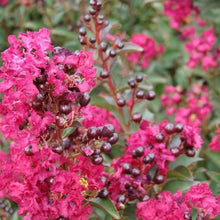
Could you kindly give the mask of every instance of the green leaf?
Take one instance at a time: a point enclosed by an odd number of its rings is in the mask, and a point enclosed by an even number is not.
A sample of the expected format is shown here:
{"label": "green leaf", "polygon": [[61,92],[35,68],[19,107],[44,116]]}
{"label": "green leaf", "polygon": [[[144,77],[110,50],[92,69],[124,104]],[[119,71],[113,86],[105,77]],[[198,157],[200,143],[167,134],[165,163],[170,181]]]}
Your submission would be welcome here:
{"label": "green leaf", "polygon": [[212,160],[213,164],[214,162],[216,166],[217,165],[220,169],[220,152],[216,152],[209,150],[210,151],[206,151],[208,152],[206,153],[208,157]]}
{"label": "green leaf", "polygon": [[59,28],[56,28],[52,30],[52,34],[55,35],[67,38],[73,39],[74,36],[73,33],[69,32],[66,28],[61,27],[57,27]]}
{"label": "green leaf", "polygon": [[212,180],[219,184],[220,184],[220,173],[213,171],[208,171],[207,174]]}
{"label": "green leaf", "polygon": [[110,199],[106,198],[103,199],[99,198],[94,198],[96,199],[89,200],[91,206],[94,206],[103,210],[107,213],[111,215],[114,219],[119,220],[120,218],[120,216],[114,205]]}
{"label": "green leaf", "polygon": [[123,213],[123,216],[126,217],[128,218],[126,219],[136,219],[136,217],[135,212],[137,208],[135,204],[128,204],[126,207],[126,208]]}
{"label": "green leaf", "polygon": [[168,172],[167,177],[169,178],[173,178],[181,180],[192,181],[192,175],[190,171],[184,166],[179,166],[174,169],[176,170],[172,170]]}
{"label": "green leaf", "polygon": [[130,43],[126,42],[125,41],[124,46],[122,49],[116,51],[118,55],[119,54],[124,53],[137,52],[135,51],[142,52],[143,50],[143,48],[135,44]]}
{"label": "green leaf", "polygon": [[169,166],[171,170],[172,170],[181,165],[188,167],[190,165],[199,161],[202,161],[203,159],[199,157],[196,156],[192,157],[187,157],[186,155],[183,155],[179,156],[176,160],[176,161],[170,163]]}
{"label": "green leaf", "polygon": [[107,101],[104,97],[98,96],[92,96],[91,99],[90,104],[96,106],[110,111],[117,110],[116,106],[113,105],[108,102]]}
{"label": "green leaf", "polygon": [[81,126],[80,122],[76,121],[74,121],[71,127],[65,128],[63,131],[63,133],[62,138],[66,138],[67,137],[74,132],[74,131],[77,127],[81,127],[82,125]]}
{"label": "green leaf", "polygon": [[179,137],[179,135],[176,135],[173,137],[172,138],[169,142],[168,147],[169,149],[174,147],[178,147],[181,143],[181,141]]}
{"label": "green leaf", "polygon": [[24,23],[24,27],[28,29],[35,30],[37,30],[43,27],[41,26],[44,26],[43,23],[35,21],[34,22],[30,21],[28,21]]}
{"label": "green leaf", "polygon": [[164,185],[163,190],[172,191],[170,192],[175,193],[176,191],[181,189],[184,192],[188,191],[190,187],[190,186],[200,183],[197,181],[187,181],[175,180],[171,180],[169,181]]}

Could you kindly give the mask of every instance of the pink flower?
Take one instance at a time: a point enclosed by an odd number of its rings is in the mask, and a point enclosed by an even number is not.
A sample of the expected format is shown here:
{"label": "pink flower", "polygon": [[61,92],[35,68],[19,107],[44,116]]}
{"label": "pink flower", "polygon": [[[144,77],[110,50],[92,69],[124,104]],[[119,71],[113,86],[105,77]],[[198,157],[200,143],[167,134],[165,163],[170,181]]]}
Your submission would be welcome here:
{"label": "pink flower", "polygon": [[[213,218],[217,215],[220,215],[220,202],[213,196],[211,191],[207,183],[201,183],[203,184],[199,184],[191,186],[189,192],[186,193],[185,198],[186,200],[191,202],[192,204],[192,206],[196,206],[198,211],[199,212],[206,213],[204,214],[212,218]],[[202,208],[202,212],[201,210]]]}
{"label": "pink flower", "polygon": [[187,42],[185,46],[186,51],[189,52],[190,56],[189,61],[188,59],[187,66],[193,68],[194,68],[200,63],[202,64],[202,68],[206,71],[210,70],[209,69],[209,67],[213,67],[217,66],[217,62],[216,61],[212,55],[208,55],[208,53],[212,52],[213,46],[214,46],[216,37],[215,36],[213,32],[213,28],[212,27],[204,31],[200,37],[193,37],[191,41]]}
{"label": "pink flower", "polygon": [[0,0],[0,5],[6,5],[8,2],[8,0]]}
{"label": "pink flower", "polygon": [[186,201],[185,200],[182,195],[182,193],[179,189],[175,194],[171,195],[171,192],[165,191],[161,193],[156,197],[158,198],[149,199],[149,200],[145,202],[141,202],[137,204],[137,209],[136,214],[137,218],[145,220],[157,220],[162,219],[167,220],[171,219],[178,220],[183,220],[186,213],[191,213],[191,207],[187,205]]}
{"label": "pink flower", "polygon": [[217,135],[213,137],[210,144],[209,145],[209,146],[213,151],[220,152],[220,129],[217,129],[215,132]]}
{"label": "pink flower", "polygon": [[155,41],[150,37],[144,34],[133,34],[129,42],[130,42],[139,46],[143,48],[143,51],[141,52],[135,52],[128,54],[127,55],[127,59],[130,61],[135,62],[133,63],[138,64],[143,68],[144,68],[148,67],[150,63],[150,59],[152,59],[158,54],[164,53],[163,52],[163,46],[159,44],[160,45],[156,45]]}
{"label": "pink flower", "polygon": [[184,22],[184,20],[191,12],[193,8],[192,9],[192,4],[191,0],[183,0],[185,1],[179,0],[169,0],[165,2],[164,3],[164,14],[168,16],[170,19],[170,26],[175,29],[178,29],[180,24]]}

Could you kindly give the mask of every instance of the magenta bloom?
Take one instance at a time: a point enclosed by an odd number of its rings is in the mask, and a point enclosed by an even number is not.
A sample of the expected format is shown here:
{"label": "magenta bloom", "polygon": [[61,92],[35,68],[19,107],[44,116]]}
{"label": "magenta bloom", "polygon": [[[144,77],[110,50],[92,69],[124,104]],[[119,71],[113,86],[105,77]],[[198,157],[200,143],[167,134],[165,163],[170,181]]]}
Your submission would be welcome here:
{"label": "magenta bloom", "polygon": [[191,41],[187,42],[185,46],[186,51],[190,54],[190,57],[187,63],[187,66],[191,68],[196,68],[199,63],[203,64],[202,65],[202,68],[206,71],[208,71],[210,67],[214,67],[217,66],[217,63],[212,54],[212,50],[215,43],[215,40],[216,38],[213,32],[213,28],[212,27],[204,31],[200,37],[193,37]]}
{"label": "magenta bloom", "polygon": [[134,62],[132,63],[138,64],[143,68],[144,68],[148,67],[150,63],[150,59],[152,59],[158,54],[164,53],[163,52],[163,47],[161,44],[157,45],[153,39],[144,34],[133,34],[130,40],[130,42],[139,46],[143,48],[143,51],[141,52],[134,52],[126,55],[128,60]]}
{"label": "magenta bloom", "polygon": [[164,2],[164,14],[168,16],[170,19],[170,26],[175,29],[178,29],[180,24],[183,23],[187,16],[190,15],[191,12],[193,8],[192,5],[192,1],[190,0],[169,0]]}
{"label": "magenta bloom", "polygon": [[6,5],[8,2],[8,0],[0,0],[0,5]]}
{"label": "magenta bloom", "polygon": [[157,220],[161,219],[168,220],[172,219],[179,220],[189,219],[191,217],[192,207],[197,207],[197,216],[201,216],[208,219],[212,219],[220,214],[220,201],[214,196],[209,188],[208,184],[204,183],[203,184],[199,184],[191,186],[189,191],[183,196],[180,190],[175,193],[171,196],[171,192],[165,191],[161,193],[155,198],[150,199],[145,202],[141,202],[137,204],[137,208],[136,215],[139,219],[148,220]]}
{"label": "magenta bloom", "polygon": [[213,151],[220,152],[220,129],[217,129],[215,132],[217,135],[213,137],[210,144],[209,145],[209,146]]}
{"label": "magenta bloom", "polygon": [[[78,154],[72,160],[72,152],[67,150],[73,145],[69,138],[69,146],[65,149],[67,144],[63,143],[62,135],[63,129],[69,126],[72,121],[73,111],[78,111],[78,105],[71,106],[71,103],[75,103],[80,94],[90,90],[95,84],[94,78],[96,70],[93,64],[92,53],[83,51],[72,52],[64,48],[52,47],[50,36],[50,31],[44,28],[36,32],[19,33],[18,39],[14,36],[9,36],[8,40],[11,46],[6,50],[2,54],[3,65],[0,70],[0,78],[4,79],[0,84],[0,92],[4,94],[0,107],[1,120],[0,121],[0,129],[5,138],[10,140],[11,143],[8,154],[0,153],[0,193],[1,197],[7,197],[18,204],[18,215],[25,215],[24,220],[35,219],[56,219],[61,217],[72,219],[88,219],[88,214],[92,212],[90,205],[84,205],[84,191],[98,191],[104,186],[99,176],[104,173],[104,165],[94,165],[89,158]],[[52,52],[52,59],[48,54]],[[74,116],[76,120],[78,116]],[[66,150],[65,154],[62,152]]]}

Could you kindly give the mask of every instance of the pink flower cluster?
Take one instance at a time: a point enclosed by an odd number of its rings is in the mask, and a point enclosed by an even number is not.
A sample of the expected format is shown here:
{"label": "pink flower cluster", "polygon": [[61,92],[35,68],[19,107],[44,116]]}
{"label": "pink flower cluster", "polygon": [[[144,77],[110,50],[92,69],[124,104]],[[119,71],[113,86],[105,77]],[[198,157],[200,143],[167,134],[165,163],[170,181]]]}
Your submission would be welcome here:
{"label": "pink flower cluster", "polygon": [[205,85],[203,86],[197,83],[193,87],[190,91],[186,92],[185,93],[181,87],[165,86],[164,89],[165,93],[161,95],[162,105],[162,106],[166,108],[166,112],[167,116],[169,116],[173,114],[175,114],[175,120],[174,118],[175,123],[180,123],[194,127],[196,126],[196,127],[200,126],[203,121],[207,120],[208,117],[212,109],[212,105],[210,103],[209,96],[209,92]]}
{"label": "pink flower cluster", "polygon": [[170,26],[175,29],[179,29],[179,25],[182,23],[184,23],[187,17],[188,16],[190,15],[193,8],[191,0],[169,0],[164,2],[164,14],[168,16],[170,19]]}
{"label": "pink flower cluster", "polygon": [[[78,51],[74,53],[64,48],[53,47],[49,36],[51,31],[42,29],[38,32],[19,33],[18,39],[14,36],[9,36],[10,48],[2,53],[3,65],[0,70],[0,77],[4,79],[0,84],[0,92],[4,94],[0,107],[1,120],[0,129],[5,138],[11,140],[10,153],[0,153],[0,197],[6,196],[18,204],[18,215],[25,215],[24,220],[33,219],[37,220],[65,218],[74,219],[88,219],[88,213],[91,213],[91,207],[85,204],[85,192],[99,191],[103,184],[99,176],[104,172],[104,165],[96,165],[80,151],[82,140],[82,133],[76,132],[67,138],[62,138],[64,131],[68,127],[81,116],[80,109],[88,104],[89,98],[87,93],[95,83],[94,79],[96,70],[93,65],[93,61],[91,52]],[[81,106],[73,105],[78,100]]]}
{"label": "pink flower cluster", "polygon": [[187,61],[187,66],[191,68],[196,68],[199,63],[201,63],[202,67],[205,71],[208,71],[210,67],[215,67],[217,66],[217,62],[214,56],[213,55],[213,47],[215,43],[216,38],[213,32],[213,28],[208,28],[210,29],[205,30],[200,37],[193,37],[191,41],[187,42],[185,46],[186,51],[189,52],[190,56],[188,63]]}
{"label": "pink flower cluster", "polygon": [[[199,9],[197,6],[193,6],[193,2],[190,0],[168,0],[164,2],[164,14],[168,16],[170,19],[170,26],[175,29],[178,30],[184,31],[185,27],[184,26],[188,24],[190,22],[191,16],[195,16],[195,20],[199,26],[203,26],[207,23],[199,18]],[[193,27],[190,28],[194,29]]]}
{"label": "pink flower cluster", "polygon": [[8,0],[0,0],[0,5],[6,5],[8,2]]}
{"label": "pink flower cluster", "polygon": [[[193,156],[187,152],[194,152],[194,148],[199,149],[202,143],[201,137],[198,135],[197,131],[194,131],[187,126],[183,128],[180,124],[174,125],[165,121],[164,121],[159,124],[155,123],[151,124],[147,121],[143,121],[139,130],[131,135],[127,142],[128,144],[123,155],[119,158],[113,161],[112,166],[115,171],[114,175],[110,177],[111,183],[109,187],[110,198],[117,203],[115,205],[120,206],[119,195],[123,195],[126,197],[125,201],[131,201],[135,199],[143,200],[146,195],[146,191],[155,184],[160,184],[164,182],[169,168],[169,163],[173,161],[181,154],[186,153],[186,155]],[[179,143],[174,146],[170,146],[170,142],[175,135],[180,135]]]}
{"label": "pink flower cluster", "polygon": [[213,137],[210,144],[209,145],[209,146],[213,151],[220,152],[220,129],[217,129],[215,133],[217,134],[217,135]]}
{"label": "pink flower cluster", "polygon": [[136,212],[136,216],[140,219],[157,220],[161,219],[168,220],[170,219],[177,220],[191,219],[192,208],[194,205],[197,209],[197,219],[213,219],[216,215],[220,215],[220,197],[217,198],[213,196],[211,191],[207,183],[202,183],[201,185],[199,184],[191,186],[189,191],[183,196],[180,190],[175,193],[176,194],[171,195],[171,193],[167,191],[160,193],[157,197],[153,199],[149,199],[148,201],[138,203],[137,206],[138,208]]}
{"label": "pink flower cluster", "polygon": [[129,42],[137,45],[143,48],[143,51],[141,52],[135,52],[128,54],[127,55],[127,59],[132,62],[139,65],[143,68],[144,68],[148,67],[150,63],[150,59],[152,59],[157,55],[163,53],[163,46],[160,44],[156,45],[155,41],[150,37],[144,34],[133,34]]}

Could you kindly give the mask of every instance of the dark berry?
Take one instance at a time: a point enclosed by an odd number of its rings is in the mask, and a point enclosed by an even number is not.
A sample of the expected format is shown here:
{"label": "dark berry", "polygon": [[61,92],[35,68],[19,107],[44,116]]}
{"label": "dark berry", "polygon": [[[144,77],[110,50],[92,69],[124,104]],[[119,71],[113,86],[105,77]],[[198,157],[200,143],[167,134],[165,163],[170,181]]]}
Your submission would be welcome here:
{"label": "dark berry", "polygon": [[131,182],[127,180],[126,182],[125,180],[124,186],[127,190],[128,189],[131,187]]}
{"label": "dark berry", "polygon": [[82,27],[79,29],[79,33],[81,36],[85,36],[87,33],[86,29],[84,28],[86,27]]}
{"label": "dark berry", "polygon": [[91,15],[95,15],[96,14],[96,10],[94,8],[90,8],[89,12]]}
{"label": "dark berry", "polygon": [[40,76],[35,78],[34,81],[34,83],[38,85],[39,84],[44,84],[47,80],[47,76],[48,78],[47,74],[41,74]]}
{"label": "dark berry", "polygon": [[89,140],[87,132],[83,133],[83,134],[81,139],[82,143],[86,144]]}
{"label": "dark berry", "polygon": [[97,135],[98,137],[102,137],[102,133],[103,127],[101,126],[99,127],[97,127]]}
{"label": "dark berry", "polygon": [[39,102],[43,102],[45,98],[45,93],[41,92],[42,93],[37,94],[35,98],[36,101]]}
{"label": "dark berry", "polygon": [[136,153],[136,150],[133,150],[132,152],[132,156],[133,158],[137,158],[138,157]]}
{"label": "dark berry", "polygon": [[172,147],[170,150],[173,156],[174,155],[176,157],[180,155],[180,149],[177,147]]}
{"label": "dark berry", "polygon": [[66,150],[70,148],[71,144],[71,142],[69,138],[64,138],[62,141],[63,148]]}
{"label": "dark berry", "polygon": [[96,42],[96,38],[94,37],[90,37],[89,39],[90,43],[94,44]]}
{"label": "dark berry", "polygon": [[142,114],[138,112],[132,114],[132,119],[134,122],[139,123],[142,119]]}
{"label": "dark berry", "polygon": [[124,172],[125,173],[130,174],[132,169],[132,165],[129,163],[124,163],[122,166],[122,168]]}
{"label": "dark berry", "polygon": [[118,49],[122,49],[124,46],[124,44],[122,42],[118,42],[117,45]]}
{"label": "dark berry", "polygon": [[104,20],[98,19],[97,23],[99,24],[97,25],[102,25],[104,22]]}
{"label": "dark berry", "polygon": [[89,94],[86,92],[84,93],[83,94],[80,98],[79,100],[79,104],[82,106],[80,107],[84,107],[88,105],[90,101],[90,99],[91,99]]}
{"label": "dark berry", "polygon": [[32,151],[32,145],[28,145],[25,149],[24,152],[26,156],[33,156],[34,154]]}
{"label": "dark berry", "polygon": [[100,45],[102,50],[102,51],[106,51],[108,47],[107,43],[104,41],[102,41]]}
{"label": "dark berry", "polygon": [[179,133],[182,132],[183,128],[183,124],[179,123],[175,125],[175,132]]}
{"label": "dark berry", "polygon": [[119,137],[117,133],[113,133],[109,138],[108,136],[107,142],[113,145],[113,144],[117,143],[117,142],[119,139]]}
{"label": "dark berry", "polygon": [[107,185],[108,181],[106,176],[101,176],[100,178],[102,182],[104,185],[105,187]]}
{"label": "dark berry", "polygon": [[66,125],[69,119],[67,115],[63,114],[60,114],[60,115],[56,117],[56,125],[60,128],[62,129],[65,128]]}
{"label": "dark berry", "polygon": [[87,132],[88,136],[88,138],[92,139],[97,137],[97,128],[95,127],[90,127]]}
{"label": "dark berry", "polygon": [[102,132],[102,136],[105,137],[110,137],[115,131],[115,129],[113,125],[111,124],[107,124],[103,127]]}
{"label": "dark berry", "polygon": [[32,103],[32,107],[36,110],[40,110],[42,107],[42,103],[38,101],[34,100]]}
{"label": "dark berry", "polygon": [[155,99],[156,97],[156,95],[155,91],[149,91],[145,94],[145,98],[150,101]]}
{"label": "dark berry", "polygon": [[98,197],[103,198],[104,198],[108,197],[109,193],[107,189],[103,188],[105,189],[103,189],[98,193]]}
{"label": "dark berry", "polygon": [[189,212],[185,212],[184,215],[184,219],[191,220],[191,214]]}
{"label": "dark berry", "polygon": [[117,201],[116,199],[117,203],[125,203],[126,199],[127,198],[123,195],[118,195],[117,197]]}
{"label": "dark berry", "polygon": [[186,149],[186,150],[185,154],[189,157],[194,157],[195,155],[195,150],[193,148],[190,148]]}
{"label": "dark berry", "polygon": [[101,13],[98,17],[99,20],[104,20],[104,15],[102,14]]}
{"label": "dark berry", "polygon": [[86,45],[87,44],[86,40],[80,37],[79,36],[79,41],[81,45]]}
{"label": "dark berry", "polygon": [[141,82],[143,81],[143,76],[141,75],[137,75],[136,78],[136,82],[140,83]]}
{"label": "dark berry", "polygon": [[135,149],[137,157],[140,157],[144,155],[144,148],[140,146],[141,147],[138,147]]}
{"label": "dark berry", "polygon": [[136,168],[133,168],[131,171],[132,176],[136,177],[140,175],[141,172],[140,169]]}
{"label": "dark berry", "polygon": [[99,165],[103,163],[103,157],[101,155],[99,156],[92,157],[92,163],[96,165]]}
{"label": "dark berry", "polygon": [[160,184],[164,182],[165,179],[163,175],[158,175],[154,178],[154,182],[157,184]]}
{"label": "dark berry", "polygon": [[98,10],[100,10],[102,6],[102,3],[99,1],[96,2],[96,8],[97,6]]}
{"label": "dark berry", "polygon": [[122,97],[120,97],[119,99],[118,97],[117,104],[119,107],[122,107],[126,105],[126,100]]}
{"label": "dark berry", "polygon": [[159,143],[163,142],[164,138],[164,135],[162,133],[158,133],[155,138],[156,138],[157,142]]}
{"label": "dark berry", "polygon": [[135,88],[136,84],[134,78],[129,78],[128,80],[128,84],[131,88]]}
{"label": "dark berry", "polygon": [[91,19],[90,15],[88,14],[87,13],[84,17],[84,21],[87,22],[89,22]]}
{"label": "dark berry", "polygon": [[144,91],[142,90],[137,90],[136,93],[136,98],[141,99],[145,98],[144,97]]}
{"label": "dark berry", "polygon": [[100,72],[100,77],[104,79],[108,78],[110,74],[108,73],[110,72],[104,69]]}
{"label": "dark berry", "polygon": [[89,3],[91,7],[92,5],[92,7],[96,5],[96,1],[94,0],[90,0]]}
{"label": "dark berry", "polygon": [[145,164],[153,162],[153,161],[155,158],[155,154],[154,153],[150,153],[143,158],[143,163],[145,163]]}
{"label": "dark berry", "polygon": [[164,128],[167,134],[173,134],[175,131],[174,124],[172,123],[167,123]]}
{"label": "dark berry", "polygon": [[142,201],[147,201],[151,198],[147,195],[142,194],[139,196],[139,200]]}
{"label": "dark berry", "polygon": [[63,150],[63,147],[60,145],[57,144],[53,146],[52,149],[53,152],[58,154],[62,154]]}
{"label": "dark berry", "polygon": [[93,156],[98,156],[96,155],[100,156],[101,152],[101,150],[99,149],[95,149],[93,153]]}
{"label": "dark berry", "polygon": [[62,103],[61,105],[60,103],[59,110],[60,113],[69,114],[72,110],[70,103]]}
{"label": "dark berry", "polygon": [[111,50],[109,53],[110,57],[115,57],[117,54],[115,50]]}
{"label": "dark berry", "polygon": [[111,152],[112,148],[112,145],[110,143],[106,142],[104,143],[103,143],[101,147],[101,151],[104,153],[108,153]]}

